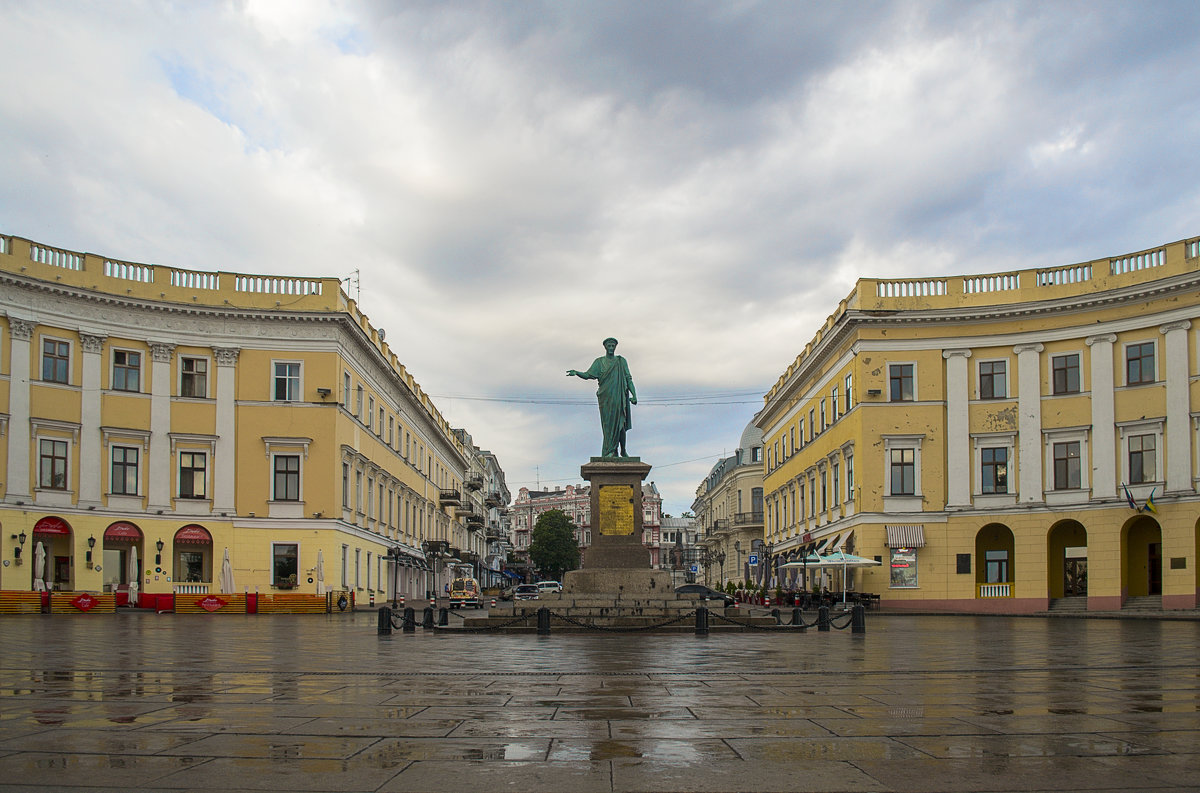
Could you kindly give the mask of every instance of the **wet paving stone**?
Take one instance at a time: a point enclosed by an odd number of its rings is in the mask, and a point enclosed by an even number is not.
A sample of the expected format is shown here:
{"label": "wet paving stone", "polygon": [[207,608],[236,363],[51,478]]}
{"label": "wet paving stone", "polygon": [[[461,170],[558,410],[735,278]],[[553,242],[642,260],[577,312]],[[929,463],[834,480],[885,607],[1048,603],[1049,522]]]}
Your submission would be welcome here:
{"label": "wet paving stone", "polygon": [[822,791],[1197,790],[1200,752],[1200,623],[1110,620],[908,617],[870,619],[867,634],[555,635],[550,637],[447,634],[376,636],[374,613],[248,618],[123,614],[96,619],[4,618],[0,655],[0,791],[451,791],[694,793]]}

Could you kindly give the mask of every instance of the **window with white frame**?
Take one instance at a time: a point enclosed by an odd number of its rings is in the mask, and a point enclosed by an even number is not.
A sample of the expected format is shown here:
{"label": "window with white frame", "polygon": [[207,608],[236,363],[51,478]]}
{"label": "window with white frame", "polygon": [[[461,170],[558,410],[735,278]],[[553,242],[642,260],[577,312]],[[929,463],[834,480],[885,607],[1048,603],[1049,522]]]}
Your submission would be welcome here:
{"label": "window with white frame", "polygon": [[841,503],[840,491],[840,466],[838,460],[832,460],[830,468],[831,472],[832,490],[833,503],[835,507]]}
{"label": "window with white frame", "polygon": [[272,454],[273,488],[273,501],[299,501],[301,493],[301,456],[297,454]]}
{"label": "window with white frame", "polygon": [[294,543],[272,543],[271,551],[272,555],[272,586],[285,589],[295,588],[298,584],[299,562],[298,545]]}
{"label": "window with white frame", "polygon": [[1007,384],[1007,361],[1003,360],[983,361],[978,362],[979,386],[979,399],[1000,399],[1007,398],[1008,393]]}
{"label": "window with white frame", "polygon": [[1153,434],[1132,435],[1128,439],[1128,452],[1129,480],[1131,484],[1139,484],[1156,481],[1156,439]]}
{"label": "window with white frame", "polygon": [[42,338],[42,381],[65,384],[69,384],[70,356],[70,342],[49,338]]}
{"label": "window with white frame", "polygon": [[980,449],[981,461],[981,493],[986,494],[1008,494],[1008,473],[1009,451],[1007,447],[984,447]]}
{"label": "window with white frame", "polygon": [[349,549],[347,545],[341,545],[341,586],[343,590],[348,589],[349,585],[348,572],[348,559]]}
{"label": "window with white frame", "polygon": [[1082,483],[1081,476],[1081,441],[1061,441],[1053,444],[1053,490],[1079,489]]}
{"label": "window with white frame", "polygon": [[885,454],[885,494],[892,496],[908,497],[921,495],[921,449],[923,436],[884,436]]}
{"label": "window with white frame", "polygon": [[207,497],[207,453],[203,452],[182,450],[178,455],[179,463],[178,494],[180,498],[191,499],[203,499]]}
{"label": "window with white frame", "polygon": [[889,381],[889,400],[894,402],[915,400],[916,386],[915,380],[916,374],[916,365],[912,363],[896,363],[888,365]]}
{"label": "window with white frame", "polygon": [[845,408],[843,412],[847,413],[852,409],[853,405],[852,392],[853,378],[853,374],[847,374],[844,379],[844,388]]}
{"label": "window with white frame", "polygon": [[836,422],[839,417],[840,400],[839,393],[839,387],[835,385],[832,387],[830,396],[831,418],[831,422]]}
{"label": "window with white frame", "polygon": [[301,382],[301,364],[296,362],[275,361],[273,365],[273,401],[299,401],[302,395]]}
{"label": "window with white frame", "polygon": [[846,497],[846,501],[853,501],[855,484],[854,477],[854,457],[852,453],[848,453],[844,451],[843,454],[845,461]]}
{"label": "window with white frame", "polygon": [[369,428],[371,427],[375,406],[375,400],[373,396],[368,396],[366,415],[362,419],[364,424]]}
{"label": "window with white frame", "polygon": [[384,431],[385,409],[381,405],[378,410],[378,428],[376,434],[382,438]]}
{"label": "window with white frame", "polygon": [[140,386],[141,354],[136,351],[113,349],[112,386],[112,390],[132,392],[140,392]]}
{"label": "window with white frame", "polygon": [[364,393],[364,389],[362,385],[357,385],[355,393],[355,403],[354,414],[361,422],[363,413]]}
{"label": "window with white frame", "polygon": [[1125,348],[1126,368],[1126,385],[1133,385],[1151,383],[1156,381],[1155,356],[1155,342],[1145,342],[1128,344]]}
{"label": "window with white frame", "polygon": [[351,391],[352,381],[351,374],[347,371],[343,371],[343,406],[348,410],[351,403]]}
{"label": "window with white frame", "polygon": [[350,498],[350,464],[345,461],[342,465],[342,503],[343,509],[348,509],[351,507]]}
{"label": "window with white frame", "polygon": [[40,438],[39,443],[39,469],[38,486],[43,489],[58,490],[68,490],[68,463],[69,441],[51,438]]}
{"label": "window with white frame", "polygon": [[180,385],[179,392],[181,397],[207,398],[208,359],[200,357],[190,357],[182,356],[180,360]]}
{"label": "window with white frame", "polygon": [[139,494],[139,465],[140,451],[138,447],[132,447],[113,445],[110,449],[111,458],[110,481],[110,493],[116,495],[126,495],[135,496]]}

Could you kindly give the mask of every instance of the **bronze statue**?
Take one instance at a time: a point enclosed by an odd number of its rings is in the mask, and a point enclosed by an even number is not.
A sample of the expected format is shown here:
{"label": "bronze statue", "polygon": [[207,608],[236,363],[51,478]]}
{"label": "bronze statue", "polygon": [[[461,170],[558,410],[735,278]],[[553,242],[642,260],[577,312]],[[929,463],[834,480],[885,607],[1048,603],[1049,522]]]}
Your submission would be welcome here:
{"label": "bronze statue", "polygon": [[597,358],[586,371],[568,370],[566,376],[576,376],[586,380],[598,380],[597,396],[603,434],[602,457],[627,457],[626,444],[626,434],[631,425],[631,405],[637,404],[636,390],[626,361],[623,357],[614,354],[618,341],[611,337],[602,342],[606,351],[605,356]]}

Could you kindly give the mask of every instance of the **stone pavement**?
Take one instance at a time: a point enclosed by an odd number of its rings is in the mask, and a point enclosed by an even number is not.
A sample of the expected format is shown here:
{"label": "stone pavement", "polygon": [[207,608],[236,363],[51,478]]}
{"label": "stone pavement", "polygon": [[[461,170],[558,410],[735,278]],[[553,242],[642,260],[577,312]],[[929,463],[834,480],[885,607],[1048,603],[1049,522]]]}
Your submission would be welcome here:
{"label": "stone pavement", "polygon": [[0,791],[452,791],[456,793],[570,791],[859,791],[1200,790],[1200,622],[943,616],[868,617],[868,633],[617,634],[487,635],[423,631],[379,637],[373,612],[350,615],[306,616],[154,615],[9,617],[0,621]]}

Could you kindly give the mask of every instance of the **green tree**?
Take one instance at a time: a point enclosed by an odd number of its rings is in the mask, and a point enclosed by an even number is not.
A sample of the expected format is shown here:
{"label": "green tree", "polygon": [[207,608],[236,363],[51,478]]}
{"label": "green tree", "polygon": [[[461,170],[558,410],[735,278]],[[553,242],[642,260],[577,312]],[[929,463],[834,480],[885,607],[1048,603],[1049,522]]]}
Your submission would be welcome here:
{"label": "green tree", "polygon": [[540,515],[533,529],[529,551],[530,559],[540,574],[559,580],[566,571],[577,569],[580,563],[580,554],[575,535],[575,526],[565,513],[560,510],[550,510]]}

